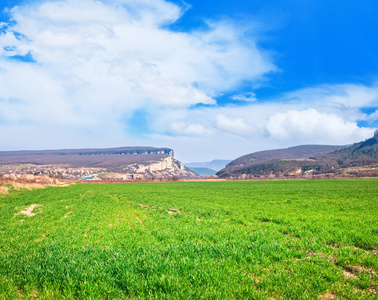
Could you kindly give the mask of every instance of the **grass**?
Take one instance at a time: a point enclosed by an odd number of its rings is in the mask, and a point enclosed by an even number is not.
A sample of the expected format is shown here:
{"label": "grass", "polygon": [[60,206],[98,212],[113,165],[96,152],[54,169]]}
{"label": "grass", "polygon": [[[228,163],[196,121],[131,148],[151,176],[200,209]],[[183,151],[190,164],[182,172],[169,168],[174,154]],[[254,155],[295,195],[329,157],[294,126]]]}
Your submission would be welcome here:
{"label": "grass", "polygon": [[[376,253],[378,242],[378,180],[374,179],[339,180],[233,182],[203,182],[80,184],[67,187],[49,187],[39,190],[21,190],[9,189],[9,195],[0,195],[0,299],[276,299],[376,299],[378,263]],[[32,210],[35,215],[30,217],[20,213],[33,204],[40,204]]]}

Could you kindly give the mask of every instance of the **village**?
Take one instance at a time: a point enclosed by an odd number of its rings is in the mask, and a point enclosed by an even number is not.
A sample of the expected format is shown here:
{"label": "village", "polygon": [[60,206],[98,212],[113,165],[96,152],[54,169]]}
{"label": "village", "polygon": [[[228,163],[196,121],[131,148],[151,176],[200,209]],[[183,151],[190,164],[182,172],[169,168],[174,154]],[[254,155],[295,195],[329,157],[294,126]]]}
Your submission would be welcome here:
{"label": "village", "polygon": [[8,165],[0,167],[0,177],[4,179],[14,180],[37,181],[35,182],[41,181],[42,182],[51,180],[55,179],[78,180],[99,180],[98,173],[106,170],[95,168],[96,169],[86,168],[74,168],[58,166],[50,165],[46,166],[28,165]]}

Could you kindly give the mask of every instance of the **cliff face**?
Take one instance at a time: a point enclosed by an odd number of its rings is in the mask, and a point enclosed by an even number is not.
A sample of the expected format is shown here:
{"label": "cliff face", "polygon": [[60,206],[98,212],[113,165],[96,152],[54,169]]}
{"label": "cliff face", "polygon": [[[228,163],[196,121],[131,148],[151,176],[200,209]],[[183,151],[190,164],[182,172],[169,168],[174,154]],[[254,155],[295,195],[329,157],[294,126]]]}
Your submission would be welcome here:
{"label": "cliff face", "polygon": [[133,177],[140,178],[151,178],[151,177],[167,179],[175,176],[179,178],[195,178],[199,176],[188,169],[179,161],[170,156],[167,157],[158,162],[153,162],[149,164],[134,164],[127,166],[124,170],[125,173],[129,174]]}
{"label": "cliff face", "polygon": [[121,148],[95,149],[46,150],[40,151],[16,151],[0,152],[0,175],[13,175],[20,179],[22,174],[32,174],[52,177],[72,179],[78,180],[83,179],[88,180],[93,179],[97,180],[106,179],[125,180],[158,178],[169,179],[173,177],[178,178],[195,178],[199,176],[188,169],[180,162],[174,159],[174,151],[169,148],[135,147],[125,147]]}

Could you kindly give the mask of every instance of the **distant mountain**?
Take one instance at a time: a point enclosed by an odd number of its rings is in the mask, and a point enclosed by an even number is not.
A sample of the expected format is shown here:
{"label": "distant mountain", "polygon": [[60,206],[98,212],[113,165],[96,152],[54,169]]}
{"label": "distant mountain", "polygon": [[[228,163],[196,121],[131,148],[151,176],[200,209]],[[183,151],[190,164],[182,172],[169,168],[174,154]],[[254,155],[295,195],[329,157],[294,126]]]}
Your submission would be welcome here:
{"label": "distant mountain", "polygon": [[204,176],[208,175],[209,176],[215,175],[218,172],[215,170],[207,168],[202,168],[192,167],[190,168],[189,169],[199,175]]}
{"label": "distant mountain", "polygon": [[378,176],[378,131],[376,131],[374,137],[365,141],[349,146],[329,146],[309,145],[293,147],[289,148],[257,152],[240,157],[228,164],[228,166],[217,173],[218,176],[225,178],[257,178],[255,177],[270,178],[301,177],[307,178],[312,177],[318,177],[343,176]]}
{"label": "distant mountain", "polygon": [[207,168],[213,170],[218,171],[224,168],[227,164],[231,162],[231,160],[223,160],[215,159],[217,160],[213,160],[210,162],[199,162],[185,163],[185,166],[189,168],[189,169],[198,168]]}

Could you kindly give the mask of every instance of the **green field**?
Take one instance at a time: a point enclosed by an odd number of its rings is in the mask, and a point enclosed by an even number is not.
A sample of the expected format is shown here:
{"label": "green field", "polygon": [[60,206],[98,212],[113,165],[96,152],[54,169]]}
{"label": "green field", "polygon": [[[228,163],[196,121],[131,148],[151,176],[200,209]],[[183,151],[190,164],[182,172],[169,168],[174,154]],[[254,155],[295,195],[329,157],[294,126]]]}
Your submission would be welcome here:
{"label": "green field", "polygon": [[[202,182],[78,184],[67,187],[49,187],[37,190],[11,190],[9,195],[0,195],[0,299],[377,299],[378,193],[378,179],[337,180],[231,182]],[[19,213],[33,204],[41,205],[34,208],[34,217]]]}

